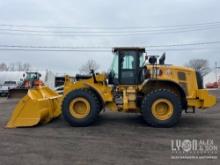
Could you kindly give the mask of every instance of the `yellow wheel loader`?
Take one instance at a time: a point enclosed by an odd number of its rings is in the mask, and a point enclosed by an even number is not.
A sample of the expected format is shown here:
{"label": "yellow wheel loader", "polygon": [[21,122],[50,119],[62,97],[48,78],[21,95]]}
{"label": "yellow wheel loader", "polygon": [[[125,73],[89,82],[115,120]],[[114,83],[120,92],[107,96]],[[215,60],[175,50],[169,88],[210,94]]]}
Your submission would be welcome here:
{"label": "yellow wheel loader", "polygon": [[[105,109],[117,112],[124,112],[141,113],[145,121],[150,125],[156,127],[173,127],[179,120],[183,111],[190,113],[195,111],[195,109],[204,109],[214,106],[216,102],[216,98],[210,95],[206,89],[203,89],[203,85],[201,75],[193,69],[189,68],[165,64],[165,54],[158,59],[156,56],[145,56],[145,49],[132,47],[130,48],[113,48],[114,57],[109,74],[99,73],[92,71],[90,75],[77,75],[72,79],[66,75],[64,87],[64,94],[61,99],[54,93],[49,95],[45,92],[43,95],[37,96],[38,88],[33,89],[36,95],[35,99],[28,96],[25,97],[29,99],[24,104],[27,109],[23,110],[21,106],[19,110],[16,108],[7,127],[33,126],[39,123],[43,123],[48,122],[55,117],[61,112],[65,120],[72,126],[88,126],[95,122],[100,112]],[[48,109],[45,111],[57,112],[56,115],[36,115],[39,120],[35,121],[32,125],[28,122],[28,118],[33,119],[33,114],[43,109]],[[26,112],[25,121],[22,117],[23,112],[28,111],[28,115]],[[49,100],[50,104],[43,104]],[[16,110],[20,115],[16,116]],[[39,103],[41,105],[34,107]],[[28,95],[31,95],[31,90]],[[19,119],[19,122],[14,122]],[[19,124],[20,121],[24,124]],[[37,97],[44,97],[39,99]],[[41,103],[38,102],[43,99]]]}

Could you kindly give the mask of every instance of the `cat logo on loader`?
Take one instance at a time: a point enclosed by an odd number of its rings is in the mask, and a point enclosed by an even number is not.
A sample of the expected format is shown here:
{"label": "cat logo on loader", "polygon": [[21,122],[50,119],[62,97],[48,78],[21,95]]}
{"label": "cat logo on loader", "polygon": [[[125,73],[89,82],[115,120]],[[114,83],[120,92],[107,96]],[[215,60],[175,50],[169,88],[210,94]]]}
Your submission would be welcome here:
{"label": "cat logo on loader", "polygon": [[145,121],[150,125],[156,127],[171,127],[177,124],[183,111],[188,112],[195,112],[195,109],[203,109],[213,107],[216,103],[216,98],[208,93],[207,89],[203,89],[203,84],[201,75],[193,69],[185,67],[170,65],[165,64],[165,53],[159,60],[154,56],[148,56],[144,57],[145,53],[145,48],[127,47],[123,48],[113,48],[114,57],[109,74],[91,72],[89,75],[76,75],[73,80],[66,75],[64,87],[64,94],[62,97],[47,87],[43,86],[29,90],[28,94],[17,105],[12,116],[7,125],[8,128],[23,127],[33,126],[42,123],[46,123],[57,117],[62,113],[65,120],[72,126],[88,126],[94,123],[102,110],[107,109],[112,111],[141,113]]}

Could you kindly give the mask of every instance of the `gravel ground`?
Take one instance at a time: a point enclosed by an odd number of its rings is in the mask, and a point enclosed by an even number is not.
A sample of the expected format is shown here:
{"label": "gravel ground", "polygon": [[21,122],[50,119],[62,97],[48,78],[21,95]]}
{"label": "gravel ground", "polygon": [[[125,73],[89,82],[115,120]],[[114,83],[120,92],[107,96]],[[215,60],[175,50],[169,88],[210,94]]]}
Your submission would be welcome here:
{"label": "gravel ground", "polygon": [[214,107],[206,111],[196,111],[196,114],[185,114],[184,112],[180,122],[176,127],[170,128],[152,128],[145,124],[139,114],[132,114],[105,112],[101,114],[98,120],[93,126],[81,128],[70,127],[61,117],[48,124],[30,128],[6,129],[4,127],[12,111],[16,104],[17,100],[8,100],[0,98],[0,164],[5,165],[23,164],[21,165],[61,164],[88,165],[86,164],[104,165],[115,165],[152,164],[206,164],[220,164],[220,150],[210,155],[219,157],[214,159],[193,159],[189,160],[185,159],[171,159],[171,156],[175,156],[171,149],[171,141],[178,139],[182,140],[187,139],[205,140],[210,139],[214,141],[214,145],[220,147],[220,102]]}

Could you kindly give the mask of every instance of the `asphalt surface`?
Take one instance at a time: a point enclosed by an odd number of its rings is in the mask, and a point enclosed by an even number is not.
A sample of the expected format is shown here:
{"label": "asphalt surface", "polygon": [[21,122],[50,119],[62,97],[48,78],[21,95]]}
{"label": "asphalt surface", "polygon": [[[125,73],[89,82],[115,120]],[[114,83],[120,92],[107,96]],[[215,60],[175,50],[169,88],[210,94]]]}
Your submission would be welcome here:
{"label": "asphalt surface", "polygon": [[[70,127],[61,117],[48,124],[30,128],[8,129],[4,127],[12,111],[16,104],[17,100],[8,100],[0,98],[0,165],[12,165],[16,164],[29,165],[37,165],[46,164],[50,165],[63,164],[85,165],[89,164],[100,165],[131,165],[135,164],[139,165],[154,164],[200,164],[220,164],[220,103],[208,110],[204,111],[197,110],[195,114],[187,114],[183,113],[180,123],[176,126],[172,128],[153,128],[146,125],[139,114],[132,114],[105,112],[101,114],[98,120],[93,126],[81,128]],[[172,159],[173,153],[171,150],[171,141],[177,139],[200,139],[204,140],[208,139],[212,139],[218,148],[218,152],[214,154],[218,158],[212,159]],[[218,97],[220,97],[220,92],[217,92]]]}

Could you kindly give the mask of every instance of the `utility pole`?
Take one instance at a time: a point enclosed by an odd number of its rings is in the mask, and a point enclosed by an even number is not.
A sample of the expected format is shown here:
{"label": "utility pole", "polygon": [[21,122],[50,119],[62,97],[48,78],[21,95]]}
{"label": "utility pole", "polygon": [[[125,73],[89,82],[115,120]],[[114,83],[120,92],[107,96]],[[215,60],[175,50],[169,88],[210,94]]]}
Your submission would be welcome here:
{"label": "utility pole", "polygon": [[216,81],[217,83],[220,79],[220,77],[218,77],[218,72],[220,68],[220,65],[219,67],[217,62],[215,62],[215,71],[216,77]]}

